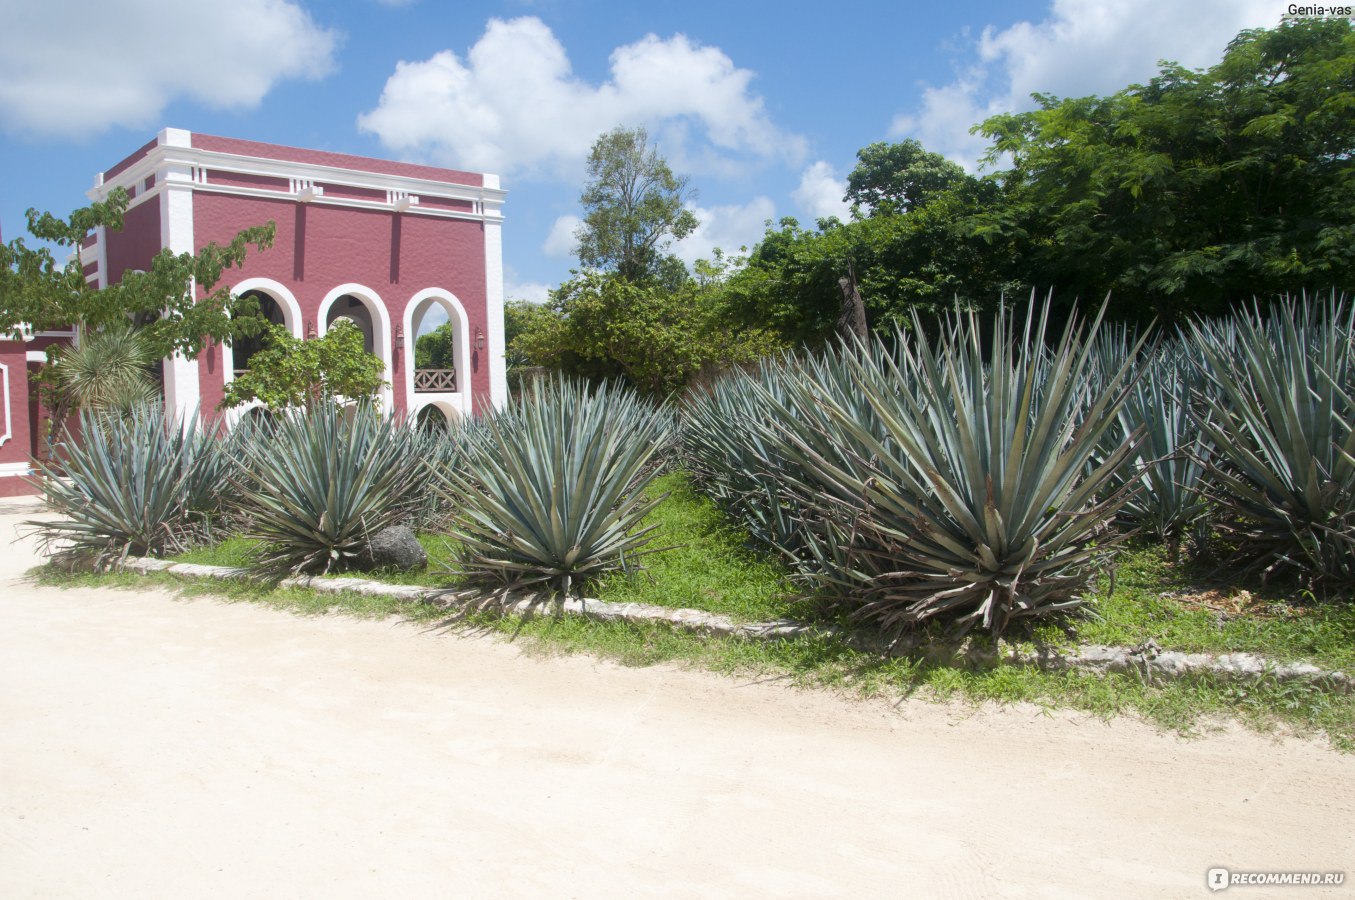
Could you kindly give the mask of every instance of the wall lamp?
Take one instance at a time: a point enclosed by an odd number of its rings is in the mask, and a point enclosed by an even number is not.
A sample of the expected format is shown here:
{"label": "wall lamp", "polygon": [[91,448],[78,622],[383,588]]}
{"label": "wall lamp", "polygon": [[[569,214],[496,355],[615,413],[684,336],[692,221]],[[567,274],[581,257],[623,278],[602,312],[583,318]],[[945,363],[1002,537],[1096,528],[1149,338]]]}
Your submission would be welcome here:
{"label": "wall lamp", "polygon": [[479,351],[483,350],[485,346],[485,336],[482,328],[477,326],[475,334],[475,349]]}
{"label": "wall lamp", "polygon": [[404,345],[404,334],[402,326],[398,326],[395,335],[394,348],[398,351],[402,349]]}

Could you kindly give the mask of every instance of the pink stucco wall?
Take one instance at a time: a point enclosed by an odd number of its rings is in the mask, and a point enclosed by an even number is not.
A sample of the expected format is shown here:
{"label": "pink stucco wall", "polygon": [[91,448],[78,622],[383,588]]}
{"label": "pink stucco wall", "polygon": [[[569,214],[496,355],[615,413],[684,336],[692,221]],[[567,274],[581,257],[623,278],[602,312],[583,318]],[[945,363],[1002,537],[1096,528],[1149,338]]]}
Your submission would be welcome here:
{"label": "pink stucco wall", "polygon": [[[233,285],[251,278],[269,278],[291,290],[301,309],[304,330],[317,321],[320,304],[331,290],[346,283],[360,284],[380,297],[390,315],[392,346],[410,298],[425,288],[440,287],[455,295],[466,311],[470,334],[487,327],[483,226],[478,222],[302,203],[289,199],[251,198],[203,192],[194,194],[194,240],[197,247],[229,241],[240,229],[273,220],[277,227],[275,246],[262,254],[252,254],[242,269],[228,270],[224,284]],[[224,384],[220,346],[213,346],[199,359],[201,406],[205,413],[220,403]],[[472,350],[470,383],[475,411],[489,409],[489,364]],[[393,395],[397,412],[406,410],[403,353],[391,346]]]}
{"label": "pink stucco wall", "polygon": [[149,270],[153,257],[161,250],[161,219],[159,198],[151,198],[127,211],[121,231],[106,230],[105,237],[107,247],[108,283],[117,283],[128,269]]}
{"label": "pink stucco wall", "polygon": [[[0,447],[0,464],[27,463],[30,459],[32,448],[30,433],[30,414],[26,352],[29,346],[21,341],[0,341],[0,363],[7,367],[8,389],[7,399],[9,416],[10,436]],[[21,477],[0,477],[0,497],[34,493],[35,489]],[[0,406],[0,435],[4,432],[3,408]]]}

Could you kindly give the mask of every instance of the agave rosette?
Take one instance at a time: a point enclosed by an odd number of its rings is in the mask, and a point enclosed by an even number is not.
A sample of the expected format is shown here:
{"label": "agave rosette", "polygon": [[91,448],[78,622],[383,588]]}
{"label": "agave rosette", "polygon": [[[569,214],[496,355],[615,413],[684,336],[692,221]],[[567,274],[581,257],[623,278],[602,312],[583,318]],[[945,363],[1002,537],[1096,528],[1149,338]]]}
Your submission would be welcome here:
{"label": "agave rosette", "polygon": [[641,527],[642,518],[662,499],[646,497],[643,491],[657,472],[657,462],[673,434],[672,417],[617,383],[594,387],[558,378],[535,380],[512,408],[486,415],[482,424],[469,435],[460,466],[439,468],[436,473],[455,511],[450,528],[458,554],[456,572],[470,578],[476,588],[488,585],[496,589],[487,596],[491,602],[510,591],[546,598],[566,596],[583,580],[626,567],[648,551],[650,528]]}

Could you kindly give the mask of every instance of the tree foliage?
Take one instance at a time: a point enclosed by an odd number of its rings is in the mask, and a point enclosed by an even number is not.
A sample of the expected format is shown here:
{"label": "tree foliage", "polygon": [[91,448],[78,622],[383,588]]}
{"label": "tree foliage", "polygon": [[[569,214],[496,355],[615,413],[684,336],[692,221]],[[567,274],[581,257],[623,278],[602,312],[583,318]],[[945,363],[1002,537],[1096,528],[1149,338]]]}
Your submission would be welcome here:
{"label": "tree foliage", "polygon": [[617,128],[600,136],[593,146],[588,161],[588,181],[581,198],[585,215],[577,233],[579,258],[585,267],[611,271],[632,282],[658,275],[669,242],[689,235],[698,224],[694,214],[683,205],[693,196],[685,177],[676,176],[655,149],[649,145],[645,128]]}
{"label": "tree foliage", "polygon": [[918,208],[971,178],[961,167],[939,154],[925,150],[918,140],[908,139],[898,143],[876,142],[858,151],[858,163],[848,177],[845,199],[851,202],[854,215],[860,218],[865,211],[871,216],[903,214]]}
{"label": "tree foliage", "polygon": [[150,351],[158,360],[177,352],[194,359],[210,341],[255,335],[267,322],[257,315],[257,303],[250,298],[234,298],[227,288],[216,288],[226,269],[241,266],[251,249],[263,251],[273,244],[275,228],[273,222],[241,231],[228,245],[209,244],[196,254],[175,254],[165,249],[155,256],[147,272],[109,273],[119,280],[100,290],[88,285],[77,252],[87,235],[97,227],[120,231],[129,199],[124,189],[112,189],[107,200],[77,210],[65,219],[31,209],[27,211],[28,227],[33,237],[71,251],[70,261],[60,265],[48,246],[28,247],[21,237],[0,246],[0,334],[10,334],[23,327],[44,330],[83,326],[96,331],[134,319]]}
{"label": "tree foliage", "polygon": [[1355,286],[1355,28],[1348,19],[1288,20],[1277,28],[1245,31],[1230,43],[1220,64],[1201,72],[1166,63],[1157,77],[1108,97],[1063,99],[1037,94],[1038,110],[989,118],[980,130],[993,140],[989,160],[1009,155],[1013,167],[997,175],[1003,202],[980,217],[979,233],[1016,241],[1025,277],[1055,286],[1065,297],[1112,295],[1115,311],[1124,317],[1177,316],[1191,312],[1219,312],[1227,303],[1306,288]]}
{"label": "tree foliage", "polygon": [[269,325],[262,348],[251,357],[249,369],[228,384],[219,408],[228,409],[256,400],[273,410],[292,408],[315,409],[337,397],[353,400],[372,399],[384,384],[382,360],[365,350],[363,332],[351,322],[340,319],[320,338],[305,340],[294,337],[283,325]]}
{"label": "tree foliage", "polygon": [[[536,308],[525,319],[523,333],[513,341],[514,350],[532,364],[550,367],[570,374],[596,378],[624,377],[645,393],[662,397],[682,387],[707,365],[748,363],[783,346],[768,330],[756,326],[735,331],[727,327],[721,304],[723,282],[717,277],[690,279],[675,290],[652,282],[637,284],[615,273],[583,272],[552,292],[550,305]],[[708,263],[704,270],[712,272],[716,265]]]}

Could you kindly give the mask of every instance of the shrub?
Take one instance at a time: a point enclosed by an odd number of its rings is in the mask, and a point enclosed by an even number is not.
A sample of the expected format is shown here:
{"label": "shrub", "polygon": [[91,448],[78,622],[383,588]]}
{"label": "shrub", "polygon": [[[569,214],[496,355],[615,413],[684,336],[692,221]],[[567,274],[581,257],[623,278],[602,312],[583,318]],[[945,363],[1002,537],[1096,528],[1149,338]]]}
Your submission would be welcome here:
{"label": "shrub", "polygon": [[[1106,552],[1109,526],[1126,497],[1111,486],[1115,473],[1137,448],[1139,433],[1127,435],[1107,452],[1102,440],[1122,405],[1132,375],[1128,361],[1094,380],[1093,340],[1099,320],[1084,330],[1073,320],[1058,340],[1046,347],[1047,312],[1033,308],[1023,327],[1004,311],[988,329],[973,315],[955,314],[934,341],[914,338],[925,333],[921,320],[888,352],[880,345],[836,350],[801,364],[787,363],[774,389],[750,378],[726,390],[750,392],[761,411],[730,428],[759,472],[778,476],[798,522],[802,548],[789,554],[800,579],[813,589],[848,600],[858,615],[896,633],[927,621],[945,621],[961,632],[978,625],[998,634],[1014,621],[1077,607]],[[713,414],[707,407],[692,442],[707,443]],[[718,468],[719,453],[700,447],[694,452]]]}

